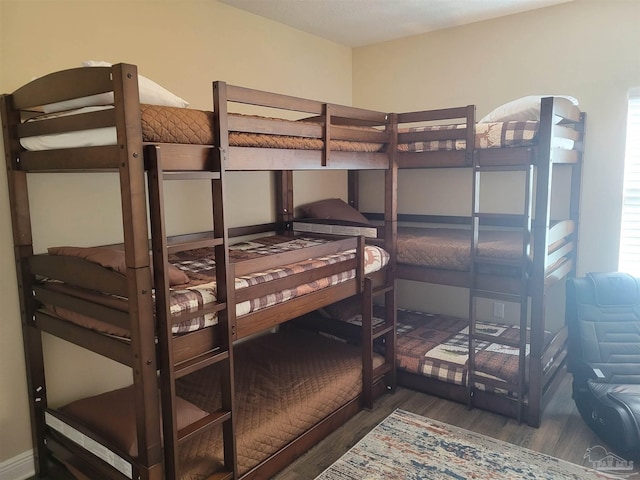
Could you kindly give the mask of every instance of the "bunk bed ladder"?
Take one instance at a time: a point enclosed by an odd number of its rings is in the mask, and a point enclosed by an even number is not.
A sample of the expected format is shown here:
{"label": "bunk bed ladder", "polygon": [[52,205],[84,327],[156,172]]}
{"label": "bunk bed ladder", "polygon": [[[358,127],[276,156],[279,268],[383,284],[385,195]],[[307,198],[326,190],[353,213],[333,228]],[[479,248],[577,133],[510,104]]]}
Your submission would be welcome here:
{"label": "bunk bed ladder", "polygon": [[[397,236],[397,198],[396,191],[398,170],[397,161],[397,114],[390,114],[387,127],[392,139],[388,148],[390,155],[390,166],[385,172],[385,205],[384,244],[391,257],[389,263],[384,284],[374,288],[372,278],[364,277],[363,291],[361,295],[363,368],[363,404],[366,409],[372,410],[374,395],[373,388],[377,379],[384,377],[386,387],[388,391],[395,391],[397,384],[396,366],[397,326],[397,316],[395,286],[395,255]],[[358,172],[351,169],[348,173],[348,192],[349,204],[357,209],[359,200],[358,187]],[[373,357],[375,341],[381,338],[384,345],[384,363],[377,368],[373,369]],[[379,323],[374,324],[373,310],[374,298],[384,295],[384,319],[375,319]]]}
{"label": "bunk bed ladder", "polygon": [[[221,163],[215,161],[211,171],[193,172],[164,172],[162,166],[160,145],[147,146],[145,158],[149,172],[149,186],[154,276],[156,295],[156,310],[161,373],[160,377],[163,424],[165,468],[166,478],[171,480],[180,478],[179,445],[208,429],[218,425],[222,425],[224,452],[224,471],[215,475],[216,480],[237,479],[237,464],[234,429],[234,384],[232,340],[235,316],[229,313],[228,303],[229,295],[228,288],[233,288],[233,282],[229,281],[230,272],[227,245],[228,234],[224,223],[223,198],[223,175]],[[207,244],[215,248],[217,300],[212,310],[218,314],[218,328],[211,328],[211,335],[219,334],[218,348],[178,363],[174,359],[172,344],[172,320],[169,301],[168,254],[173,251],[188,250],[188,246],[171,247],[168,243],[165,228],[163,184],[165,180],[197,180],[210,179],[212,189],[214,234]],[[205,417],[178,430],[176,417],[176,379],[212,365],[220,368],[222,403],[220,410],[210,413]],[[201,242],[192,248],[203,246]]]}
{"label": "bunk bed ladder", "polygon": [[[468,407],[473,407],[473,398],[477,382],[491,387],[506,388],[516,394],[516,415],[519,422],[523,420],[526,388],[527,327],[528,321],[528,289],[530,246],[532,227],[533,164],[513,165],[492,165],[480,164],[478,155],[473,162],[471,246],[469,304],[469,355],[467,379],[468,383]],[[522,214],[496,213],[482,213],[480,207],[480,178],[482,172],[522,172],[524,176],[524,205]],[[518,339],[499,338],[477,331],[477,300],[480,298],[519,305],[519,332]],[[479,378],[476,358],[479,342],[500,344],[518,351],[518,366],[516,378],[508,378],[505,385],[494,383],[486,378]],[[478,250],[480,230],[480,225],[510,225],[522,232],[522,248],[520,258],[512,259],[503,258],[497,259],[484,256]],[[485,287],[482,282],[482,268],[509,268],[518,270],[519,280],[516,287],[500,291],[495,287]]]}
{"label": "bunk bed ladder", "polygon": [[[373,410],[373,386],[378,379],[385,377],[386,390],[393,391],[396,385],[395,368],[395,349],[396,343],[395,339],[396,327],[395,300],[394,286],[392,282],[375,288],[371,278],[364,277],[364,289],[362,295],[362,331],[363,339],[362,343],[363,357],[363,404],[366,409]],[[377,368],[373,367],[374,342],[379,338],[383,338],[385,362]],[[373,299],[380,295],[385,295],[385,314],[383,319],[377,319],[379,323],[374,323],[373,310]]]}

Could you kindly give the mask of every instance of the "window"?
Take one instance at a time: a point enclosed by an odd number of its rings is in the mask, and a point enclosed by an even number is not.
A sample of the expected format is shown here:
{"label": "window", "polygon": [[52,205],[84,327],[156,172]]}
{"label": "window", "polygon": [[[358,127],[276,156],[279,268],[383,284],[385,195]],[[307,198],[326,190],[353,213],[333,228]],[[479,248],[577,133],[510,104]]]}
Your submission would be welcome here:
{"label": "window", "polygon": [[618,270],[640,277],[640,89],[635,89],[629,94],[624,175],[623,198],[620,247]]}

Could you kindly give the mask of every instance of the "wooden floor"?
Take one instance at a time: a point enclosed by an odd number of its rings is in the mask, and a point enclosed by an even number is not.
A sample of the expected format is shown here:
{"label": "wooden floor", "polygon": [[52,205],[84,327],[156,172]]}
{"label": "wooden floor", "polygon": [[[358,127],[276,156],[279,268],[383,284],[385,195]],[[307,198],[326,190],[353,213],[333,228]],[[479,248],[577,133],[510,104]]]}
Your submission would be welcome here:
{"label": "wooden floor", "polygon": [[[599,445],[612,452],[588,427],[579,414],[571,397],[571,377],[567,374],[545,411],[540,429],[533,428],[504,417],[476,409],[470,410],[463,405],[399,387],[395,393],[386,395],[377,401],[372,411],[362,411],[276,476],[274,480],[289,480],[312,479],[337,459],[392,411],[398,408],[440,421],[470,430],[581,465],[593,467],[584,456],[588,448]],[[636,466],[632,473],[640,474],[640,464]]]}

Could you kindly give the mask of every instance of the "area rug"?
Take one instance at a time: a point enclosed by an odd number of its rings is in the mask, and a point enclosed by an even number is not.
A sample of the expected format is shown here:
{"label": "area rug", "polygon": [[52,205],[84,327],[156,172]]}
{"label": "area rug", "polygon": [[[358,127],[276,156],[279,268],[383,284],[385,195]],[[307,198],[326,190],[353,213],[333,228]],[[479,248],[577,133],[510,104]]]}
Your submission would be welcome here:
{"label": "area rug", "polygon": [[401,410],[396,410],[378,425],[345,454],[316,478],[316,480],[376,480],[469,479],[514,480],[518,479],[539,480],[582,480],[619,478],[593,470],[450,425],[442,423]]}

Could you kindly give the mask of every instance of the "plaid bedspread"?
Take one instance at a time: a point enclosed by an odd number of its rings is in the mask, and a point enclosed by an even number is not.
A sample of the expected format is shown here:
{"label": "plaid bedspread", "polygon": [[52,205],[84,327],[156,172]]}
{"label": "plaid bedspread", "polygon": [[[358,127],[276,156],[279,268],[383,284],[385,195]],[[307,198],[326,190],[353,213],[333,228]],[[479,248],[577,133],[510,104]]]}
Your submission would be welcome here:
{"label": "plaid bedspread", "polygon": [[[199,249],[173,255],[169,257],[170,262],[185,272],[190,280],[190,284],[171,289],[170,306],[172,315],[197,311],[207,304],[216,301],[215,265],[213,249]],[[235,262],[298,249],[325,243],[326,240],[304,237],[272,236],[233,245],[229,248],[231,262]],[[263,297],[250,300],[236,304],[236,315],[240,316],[287,301],[300,296],[347,281],[355,277],[355,271],[351,270],[333,275],[311,283],[300,285]],[[355,258],[355,249],[328,256],[310,259],[236,278],[235,283],[236,290],[270,281],[324,266]],[[389,259],[388,253],[379,247],[367,245],[365,249],[364,269],[366,274],[379,270],[387,264]],[[185,333],[216,324],[215,312],[184,321],[173,326],[173,333]]]}
{"label": "plaid bedspread", "polygon": [[[475,145],[477,149],[532,145],[538,130],[538,122],[534,121],[510,122],[476,123]],[[399,150],[410,152],[419,152],[443,150],[464,150],[466,146],[466,139],[452,140],[416,141],[415,142],[399,144]],[[452,125],[440,125],[417,127],[406,129],[401,129],[399,133],[439,131],[445,130],[466,129],[466,124],[456,124]]]}
{"label": "plaid bedspread", "polygon": [[[403,310],[398,310],[397,341],[397,366],[405,371],[459,385],[467,385],[468,340],[469,326],[467,319]],[[518,349],[496,343],[476,341],[476,377],[483,377],[501,380],[511,385],[518,384]],[[519,327],[479,321],[476,325],[477,332],[499,338],[517,340],[520,334]],[[477,381],[475,387],[489,391],[498,391],[495,387]],[[552,336],[550,332],[545,332],[545,345],[551,340]],[[527,356],[530,351],[527,345]]]}

